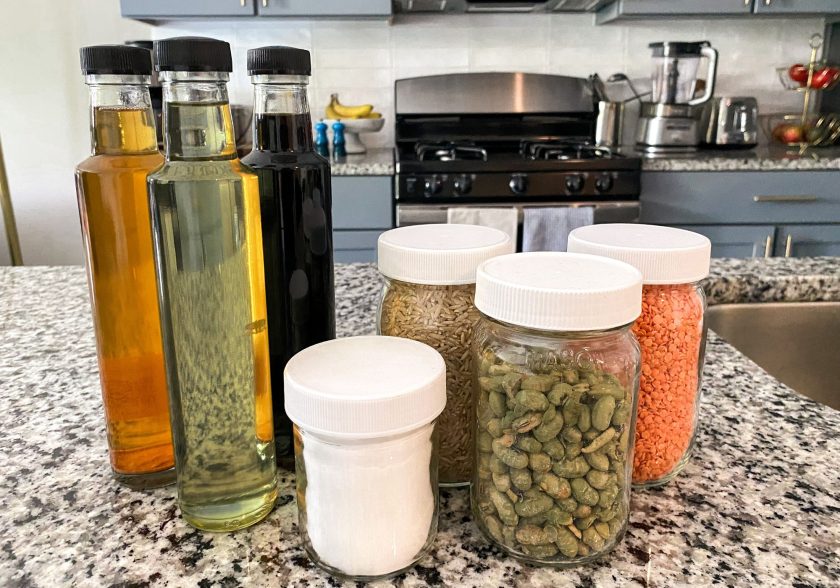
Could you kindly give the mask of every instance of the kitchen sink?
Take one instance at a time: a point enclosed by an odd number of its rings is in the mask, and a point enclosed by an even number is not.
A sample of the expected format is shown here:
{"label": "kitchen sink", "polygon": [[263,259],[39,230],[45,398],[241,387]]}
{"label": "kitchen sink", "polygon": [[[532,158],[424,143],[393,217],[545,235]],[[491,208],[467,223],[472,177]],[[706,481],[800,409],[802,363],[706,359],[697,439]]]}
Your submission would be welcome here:
{"label": "kitchen sink", "polygon": [[763,303],[725,304],[710,307],[707,312],[707,323],[710,328],[780,381],[809,398],[840,410],[840,302],[792,302],[788,303]]}

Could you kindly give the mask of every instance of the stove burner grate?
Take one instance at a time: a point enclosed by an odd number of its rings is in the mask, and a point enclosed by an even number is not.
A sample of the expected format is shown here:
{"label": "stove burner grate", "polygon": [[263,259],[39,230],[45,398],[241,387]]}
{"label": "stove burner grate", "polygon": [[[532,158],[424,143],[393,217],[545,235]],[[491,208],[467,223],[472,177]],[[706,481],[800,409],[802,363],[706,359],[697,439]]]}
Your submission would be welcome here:
{"label": "stove burner grate", "polygon": [[608,159],[618,156],[608,148],[579,142],[557,141],[542,142],[522,141],[520,145],[520,154],[525,158],[533,160],[574,160],[597,159]]}
{"label": "stove burner grate", "polygon": [[415,153],[419,161],[447,161],[476,160],[487,161],[487,150],[472,143],[462,142],[436,142],[432,143],[424,142],[418,142],[415,146]]}

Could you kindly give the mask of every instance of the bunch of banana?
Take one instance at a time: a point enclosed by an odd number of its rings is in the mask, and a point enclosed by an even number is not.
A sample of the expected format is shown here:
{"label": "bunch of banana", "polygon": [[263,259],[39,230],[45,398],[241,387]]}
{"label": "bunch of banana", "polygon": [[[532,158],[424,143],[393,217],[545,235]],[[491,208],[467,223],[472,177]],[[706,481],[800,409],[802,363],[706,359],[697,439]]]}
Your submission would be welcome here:
{"label": "bunch of banana", "polygon": [[383,116],[379,113],[374,111],[373,105],[369,104],[354,106],[348,106],[342,105],[339,101],[338,94],[332,94],[331,99],[325,110],[325,117],[332,120],[349,119],[377,119]]}

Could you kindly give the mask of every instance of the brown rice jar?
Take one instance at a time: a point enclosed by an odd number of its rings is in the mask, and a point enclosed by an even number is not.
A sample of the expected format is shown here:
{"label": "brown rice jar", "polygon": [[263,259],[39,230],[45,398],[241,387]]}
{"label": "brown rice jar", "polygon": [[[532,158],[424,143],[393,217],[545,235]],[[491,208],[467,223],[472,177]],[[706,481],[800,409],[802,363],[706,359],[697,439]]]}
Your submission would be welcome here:
{"label": "brown rice jar", "polygon": [[474,305],[476,268],[483,262],[493,257],[513,252],[515,245],[507,234],[497,229],[472,225],[435,224],[403,227],[384,232],[378,239],[378,267],[386,281],[379,307],[377,329],[379,335],[403,337],[422,342],[432,347],[442,355],[446,364],[447,402],[437,424],[440,443],[439,464],[439,479],[442,486],[466,485],[470,481],[474,458],[474,445],[472,425],[473,401],[471,344],[478,313]]}
{"label": "brown rice jar", "polygon": [[652,225],[628,224],[607,224],[579,228],[570,233],[569,251],[601,255],[629,263],[641,271],[643,278],[642,312],[632,328],[642,350],[642,366],[634,451],[633,482],[635,487],[649,487],[664,484],[679,474],[689,460],[696,438],[705,344],[705,295],[699,282],[709,274],[711,243],[706,237],[686,230]]}

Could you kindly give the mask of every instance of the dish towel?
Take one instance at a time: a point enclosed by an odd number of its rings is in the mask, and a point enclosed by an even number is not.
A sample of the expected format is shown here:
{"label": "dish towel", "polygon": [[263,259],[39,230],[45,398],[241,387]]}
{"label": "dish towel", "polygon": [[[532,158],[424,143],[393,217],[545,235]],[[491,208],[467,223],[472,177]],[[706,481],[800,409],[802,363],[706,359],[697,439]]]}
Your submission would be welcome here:
{"label": "dish towel", "polygon": [[582,207],[525,208],[523,222],[523,241],[522,248],[524,252],[537,251],[566,251],[569,233],[576,228],[593,224],[594,220],[594,206]]}
{"label": "dish towel", "polygon": [[514,243],[516,243],[518,232],[518,211],[514,208],[496,208],[456,207],[447,209],[447,223],[452,224],[463,224],[478,225],[496,228],[503,231],[509,235]]}

